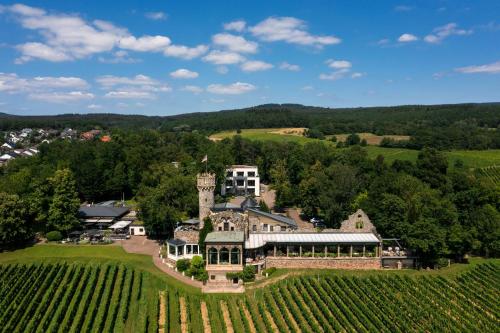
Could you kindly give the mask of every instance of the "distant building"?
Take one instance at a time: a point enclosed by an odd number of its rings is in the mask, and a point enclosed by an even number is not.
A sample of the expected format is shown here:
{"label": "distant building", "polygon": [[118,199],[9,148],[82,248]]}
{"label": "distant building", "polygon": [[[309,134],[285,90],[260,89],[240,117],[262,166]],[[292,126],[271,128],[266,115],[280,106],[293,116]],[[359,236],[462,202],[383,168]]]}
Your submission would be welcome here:
{"label": "distant building", "polygon": [[78,212],[78,215],[81,221],[85,228],[90,229],[102,229],[107,228],[117,222],[131,210],[127,207],[116,207],[108,202],[99,204],[91,205],[87,205],[81,206]]}
{"label": "distant building", "polygon": [[81,133],[81,138],[84,140],[92,140],[101,134],[101,131],[99,130],[94,129],[86,132]]}
{"label": "distant building", "polygon": [[226,176],[225,183],[222,185],[221,192],[222,195],[230,194],[237,195],[247,195],[260,196],[260,178],[257,166],[239,165],[233,165],[226,169]]}

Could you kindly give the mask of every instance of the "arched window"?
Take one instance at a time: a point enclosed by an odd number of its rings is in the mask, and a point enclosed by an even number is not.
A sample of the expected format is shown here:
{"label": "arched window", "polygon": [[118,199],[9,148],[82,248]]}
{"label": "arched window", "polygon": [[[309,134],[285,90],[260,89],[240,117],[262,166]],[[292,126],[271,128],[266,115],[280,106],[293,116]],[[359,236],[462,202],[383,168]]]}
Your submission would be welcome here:
{"label": "arched window", "polygon": [[236,247],[235,247],[231,249],[231,264],[236,265],[242,264],[240,262],[240,249]]}
{"label": "arched window", "polygon": [[220,264],[229,264],[229,250],[226,248],[221,248],[219,252],[219,258]]}
{"label": "arched window", "polygon": [[212,248],[209,249],[208,254],[209,264],[213,265],[217,265],[218,263],[218,253],[217,249],[216,249],[212,247]]}

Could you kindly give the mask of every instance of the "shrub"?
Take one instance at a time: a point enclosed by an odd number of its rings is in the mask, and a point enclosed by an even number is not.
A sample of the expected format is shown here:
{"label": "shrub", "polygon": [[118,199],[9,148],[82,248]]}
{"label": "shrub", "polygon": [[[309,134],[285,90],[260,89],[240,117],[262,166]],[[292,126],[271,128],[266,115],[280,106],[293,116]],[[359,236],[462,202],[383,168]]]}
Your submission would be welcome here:
{"label": "shrub", "polygon": [[445,258],[438,258],[436,264],[437,268],[441,269],[442,268],[448,267],[449,261],[449,259]]}
{"label": "shrub", "polygon": [[239,272],[227,272],[226,274],[226,278],[229,280],[231,280],[235,278],[241,278],[241,273]]}
{"label": "shrub", "polygon": [[183,272],[187,270],[190,266],[190,260],[188,259],[179,259],[176,263],[176,267],[179,272]]}
{"label": "shrub", "polygon": [[249,282],[254,281],[255,277],[255,267],[251,265],[246,265],[241,273],[241,277],[244,282]]}
{"label": "shrub", "polygon": [[277,267],[270,267],[270,268],[263,270],[263,275],[267,275],[266,274],[269,276],[270,276],[274,273],[275,273],[277,269],[275,268]]}
{"label": "shrub", "polygon": [[62,232],[56,231],[51,231],[46,234],[47,241],[61,241],[63,237],[61,233]]}

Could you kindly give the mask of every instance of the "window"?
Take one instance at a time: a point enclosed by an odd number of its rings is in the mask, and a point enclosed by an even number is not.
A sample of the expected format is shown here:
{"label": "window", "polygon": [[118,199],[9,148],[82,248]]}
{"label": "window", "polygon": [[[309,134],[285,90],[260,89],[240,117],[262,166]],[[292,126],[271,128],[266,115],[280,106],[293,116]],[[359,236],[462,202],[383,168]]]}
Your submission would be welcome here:
{"label": "window", "polygon": [[285,226],[281,226],[281,231],[286,231],[286,227]]}
{"label": "window", "polygon": [[233,172],[231,171],[227,171],[226,177],[232,177],[233,176]]}
{"label": "window", "polygon": [[218,228],[218,231],[222,231],[222,227],[220,225]]}
{"label": "window", "polygon": [[270,231],[273,232],[274,230],[274,226],[271,225],[270,227]]}
{"label": "window", "polygon": [[215,280],[215,275],[211,275],[210,278],[211,280]]}
{"label": "window", "polygon": [[218,256],[217,249],[216,249],[212,247],[212,248],[209,249],[208,254],[208,260],[210,265],[214,265],[218,264]]}
{"label": "window", "polygon": [[244,180],[237,180],[237,186],[244,186]]}
{"label": "window", "polygon": [[182,245],[177,247],[178,255],[181,256],[184,254],[184,246]]}
{"label": "window", "polygon": [[199,254],[199,252],[198,245],[192,245],[192,250],[193,254]]}
{"label": "window", "polygon": [[192,246],[190,245],[186,245],[186,254],[192,254]]}
{"label": "window", "polygon": [[255,231],[256,233],[257,229],[257,225],[253,225],[252,227],[252,231]]}
{"label": "window", "polygon": [[169,254],[175,256],[176,254],[176,250],[175,252],[176,247],[173,245],[169,245]]}
{"label": "window", "polygon": [[142,232],[140,233],[144,232],[144,229],[143,228],[139,228],[139,232]]}
{"label": "window", "polygon": [[231,248],[231,264],[235,265],[239,265],[240,263],[240,249],[236,247],[235,246],[232,250]]}
{"label": "window", "polygon": [[224,222],[223,226],[223,230],[225,231],[229,231],[229,222]]}
{"label": "window", "polygon": [[239,177],[243,177],[244,176],[244,172],[237,172],[237,176]]}
{"label": "window", "polygon": [[262,230],[265,231],[269,230],[268,229],[268,224],[263,224]]}
{"label": "window", "polygon": [[363,227],[364,225],[362,220],[358,220],[355,225],[355,228],[358,229],[363,229]]}
{"label": "window", "polygon": [[221,248],[219,252],[219,263],[222,264],[229,264],[229,250],[226,248]]}
{"label": "window", "polygon": [[231,226],[230,230],[231,228],[231,231],[233,231],[235,230],[234,226]]}
{"label": "window", "polygon": [[248,173],[248,177],[255,177],[255,172],[253,171],[249,171]]}
{"label": "window", "polygon": [[226,180],[226,187],[232,187],[233,186],[233,182],[230,180]]}
{"label": "window", "polygon": [[248,186],[255,186],[255,180],[248,180]]}

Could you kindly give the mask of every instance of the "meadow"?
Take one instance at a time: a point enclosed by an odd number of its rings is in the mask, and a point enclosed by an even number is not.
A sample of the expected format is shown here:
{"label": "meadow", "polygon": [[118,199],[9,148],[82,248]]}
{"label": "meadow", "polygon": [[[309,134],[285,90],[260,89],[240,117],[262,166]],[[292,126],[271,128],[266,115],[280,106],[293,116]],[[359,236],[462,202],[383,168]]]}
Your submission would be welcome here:
{"label": "meadow", "polygon": [[[476,169],[496,165],[500,165],[500,150],[483,150],[479,151],[469,150],[454,150],[445,152],[448,158],[449,165],[453,166],[457,160],[461,160],[465,167]],[[244,138],[251,140],[283,142],[294,142],[300,144],[304,144],[312,142],[322,142],[330,146],[335,147],[336,143],[329,140],[322,140],[309,138],[296,134],[287,134],[287,129],[269,129],[242,129],[240,135]],[[370,158],[375,158],[379,155],[383,155],[386,162],[391,163],[397,159],[415,162],[418,155],[418,150],[414,150],[401,148],[387,148],[374,145],[368,145],[365,148]],[[216,140],[220,140],[232,137],[237,134],[236,131],[225,131],[211,135],[209,139]],[[381,140],[381,136],[375,136],[369,133],[360,133],[361,136],[370,137],[373,142]],[[340,140],[347,135],[338,135]]]}
{"label": "meadow", "polygon": [[248,285],[246,293],[241,295],[201,294],[199,290],[182,284],[157,269],[149,256],[125,253],[119,246],[90,246],[39,245],[29,248],[0,254],[0,332],[221,332],[230,331],[238,333],[295,332],[473,332],[480,330],[487,332],[498,332],[499,311],[500,260],[471,259],[471,264],[458,264],[436,271],[354,271],[320,270],[297,271],[277,270],[275,277]]}

